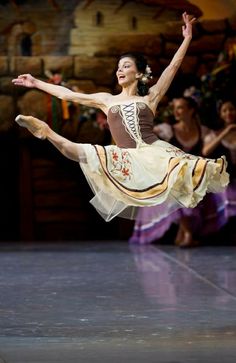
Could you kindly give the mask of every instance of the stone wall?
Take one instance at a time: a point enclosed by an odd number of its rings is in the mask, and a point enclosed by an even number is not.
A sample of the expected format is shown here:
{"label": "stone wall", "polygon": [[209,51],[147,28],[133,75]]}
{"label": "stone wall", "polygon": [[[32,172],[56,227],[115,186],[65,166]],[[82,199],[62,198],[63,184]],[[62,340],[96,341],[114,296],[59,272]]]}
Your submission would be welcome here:
{"label": "stone wall", "polygon": [[[0,113],[0,131],[12,129],[15,114],[30,112],[37,116],[44,117],[46,112],[44,99],[39,92],[12,86],[11,79],[22,73],[30,73],[35,76],[46,80],[46,74],[48,70],[54,71],[60,70],[67,85],[76,85],[85,92],[107,91],[112,92],[117,92],[115,72],[117,57],[122,53],[129,51],[140,51],[146,55],[153,72],[155,81],[171,59],[182,40],[180,14],[182,10],[172,6],[161,7],[161,2],[152,2],[156,6],[148,6],[143,2],[127,1],[124,6],[120,0],[105,1],[97,0],[90,1],[60,0],[56,2],[45,1],[35,3],[31,0],[23,1],[20,7],[12,9],[12,2],[0,7],[1,15],[0,26],[0,109],[5,111]],[[194,36],[180,70],[173,84],[176,89],[182,89],[184,85],[181,75],[200,77],[213,68],[219,53],[230,39],[234,39],[236,32],[236,18],[213,21],[199,21],[194,27]],[[21,42],[25,36],[30,38],[32,42],[31,55],[27,55],[27,49],[20,49]],[[26,97],[29,101],[24,102]]]}
{"label": "stone wall", "polygon": [[90,56],[100,53],[110,54],[118,51],[119,53],[125,51],[128,46],[130,50],[135,46],[143,49],[150,36],[154,37],[158,34],[164,31],[168,22],[179,20],[179,15],[177,11],[166,9],[157,19],[153,16],[159,11],[159,6],[148,6],[140,2],[138,5],[133,2],[128,2],[122,8],[120,0],[113,0],[108,2],[95,0],[91,5],[85,8],[83,2],[78,5],[74,12],[74,22],[75,26],[71,29],[70,36],[70,41],[69,54],[74,55],[86,54]]}
{"label": "stone wall", "polygon": [[[85,55],[49,56],[0,56],[0,109],[5,111],[0,113],[0,130],[9,130],[13,125],[13,120],[16,113],[26,113],[30,112],[43,118],[46,111],[44,99],[39,92],[19,87],[13,86],[11,82],[12,78],[20,74],[29,73],[41,79],[47,79],[45,75],[47,70],[55,71],[60,69],[68,86],[72,85],[76,85],[85,92],[89,93],[100,91],[117,92],[116,84],[115,71],[118,53],[131,49],[135,51],[142,51],[147,56],[154,75],[154,81],[157,79],[161,72],[171,59],[180,44],[182,37],[179,33],[181,26],[181,22],[173,22],[168,25],[165,32],[156,36],[152,34],[140,35],[136,37],[132,35],[128,37],[124,35],[118,37],[109,35],[109,43],[113,46],[108,46],[99,53],[93,56]],[[236,36],[236,22],[234,18],[230,20],[210,21],[205,21],[197,23],[194,29],[194,36],[185,58],[179,71],[179,77],[175,80],[177,89],[182,75],[193,75],[198,77],[212,70],[219,54],[224,48],[228,42],[233,40]],[[30,92],[30,102],[24,102],[25,97]],[[34,108],[37,104],[37,110],[41,110],[39,115]],[[180,87],[184,86],[180,83]]]}
{"label": "stone wall", "polygon": [[35,56],[48,54],[53,55],[65,55],[69,54],[73,55],[84,54],[92,55],[106,46],[109,35],[125,35],[158,34],[165,29],[167,22],[180,19],[182,10],[179,9],[185,9],[196,16],[200,16],[201,12],[198,8],[190,3],[186,0],[182,0],[173,6],[172,1],[165,1],[165,5],[163,8],[163,0],[159,0],[153,1],[147,5],[146,1],[136,0],[129,1],[115,0],[106,1],[102,0],[83,0],[79,1],[75,0],[37,1],[32,0],[10,1],[5,1],[0,3],[0,55],[16,56],[19,55],[31,55]]}
{"label": "stone wall", "polygon": [[[54,1],[38,1],[30,0],[28,1],[22,1],[20,5],[16,7],[13,1],[8,2],[4,2],[4,6],[0,4],[0,55],[5,55],[12,56],[22,54],[20,46],[22,39],[25,35],[29,35],[31,37],[32,45],[32,55],[47,54],[52,54],[56,55],[67,54],[69,45],[69,36],[71,27],[73,23],[73,12],[78,0],[72,0],[68,1],[64,0]],[[57,4],[59,6],[53,6]]]}

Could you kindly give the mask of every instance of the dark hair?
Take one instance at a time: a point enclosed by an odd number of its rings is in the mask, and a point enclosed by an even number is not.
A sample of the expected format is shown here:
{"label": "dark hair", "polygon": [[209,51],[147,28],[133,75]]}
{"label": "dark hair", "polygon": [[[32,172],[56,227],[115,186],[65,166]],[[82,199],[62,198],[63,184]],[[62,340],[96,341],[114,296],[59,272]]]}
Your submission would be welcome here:
{"label": "dark hair", "polygon": [[189,108],[194,109],[195,113],[199,112],[198,111],[198,107],[199,108],[197,103],[192,97],[188,96],[180,96],[182,97],[178,97],[186,101],[187,104]]}
{"label": "dark hair", "polygon": [[236,101],[232,98],[223,98],[219,100],[218,99],[217,106],[217,111],[219,115],[221,110],[221,109],[224,104],[227,103],[231,103],[236,109]]}
{"label": "dark hair", "polygon": [[199,107],[197,102],[192,97],[188,96],[179,96],[174,98],[175,99],[180,99],[185,101],[187,105],[188,108],[193,110],[193,118],[197,124],[199,124],[201,123],[199,117]]}
{"label": "dark hair", "polygon": [[231,103],[236,110],[236,102],[233,98],[229,97],[226,96],[226,97],[223,98],[223,97],[216,102],[216,116],[217,118],[216,129],[220,129],[224,127],[225,126],[225,122],[224,121],[221,117],[221,110],[223,105],[227,103]]}
{"label": "dark hair", "polygon": [[[148,65],[147,61],[144,56],[140,53],[136,52],[126,52],[128,53],[123,53],[119,58],[120,61],[123,58],[128,57],[133,59],[139,72],[144,74],[146,70],[147,65]],[[149,88],[148,84],[143,82],[140,80],[138,80],[138,84],[137,87],[138,89],[138,93],[140,96],[144,96],[148,94],[149,92]]]}

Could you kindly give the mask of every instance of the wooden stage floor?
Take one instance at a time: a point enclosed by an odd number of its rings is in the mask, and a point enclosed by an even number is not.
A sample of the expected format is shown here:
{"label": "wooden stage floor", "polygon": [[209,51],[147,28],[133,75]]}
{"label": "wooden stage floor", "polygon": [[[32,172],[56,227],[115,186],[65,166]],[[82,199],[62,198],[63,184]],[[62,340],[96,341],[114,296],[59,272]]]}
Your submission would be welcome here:
{"label": "wooden stage floor", "polygon": [[236,359],[236,246],[208,246],[185,250],[181,250],[173,246],[160,246],[134,247],[123,241],[107,241],[103,242],[51,243],[0,244],[0,363],[107,363],[189,363],[194,362],[235,363]]}

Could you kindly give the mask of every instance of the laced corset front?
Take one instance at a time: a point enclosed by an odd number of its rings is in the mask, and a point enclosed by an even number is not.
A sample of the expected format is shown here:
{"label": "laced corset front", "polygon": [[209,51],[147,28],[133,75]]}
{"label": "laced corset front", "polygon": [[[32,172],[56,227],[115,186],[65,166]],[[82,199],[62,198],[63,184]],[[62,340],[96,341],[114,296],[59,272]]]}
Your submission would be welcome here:
{"label": "laced corset front", "polygon": [[128,103],[116,105],[111,106],[108,113],[108,122],[112,136],[117,146],[124,148],[134,148],[139,145],[144,143],[151,144],[157,140],[158,140],[157,136],[153,133],[153,114],[151,110],[148,105],[143,102],[132,102]]}

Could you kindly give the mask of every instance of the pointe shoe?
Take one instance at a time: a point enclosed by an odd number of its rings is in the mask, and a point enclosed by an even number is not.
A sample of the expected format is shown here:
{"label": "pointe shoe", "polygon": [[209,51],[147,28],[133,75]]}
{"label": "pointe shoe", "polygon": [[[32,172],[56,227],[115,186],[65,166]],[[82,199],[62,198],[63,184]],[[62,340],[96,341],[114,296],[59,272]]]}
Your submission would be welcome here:
{"label": "pointe shoe", "polygon": [[42,139],[46,139],[46,133],[48,126],[45,122],[38,119],[32,116],[30,116],[18,115],[15,119],[16,122],[21,126],[26,128],[36,137]]}

